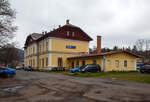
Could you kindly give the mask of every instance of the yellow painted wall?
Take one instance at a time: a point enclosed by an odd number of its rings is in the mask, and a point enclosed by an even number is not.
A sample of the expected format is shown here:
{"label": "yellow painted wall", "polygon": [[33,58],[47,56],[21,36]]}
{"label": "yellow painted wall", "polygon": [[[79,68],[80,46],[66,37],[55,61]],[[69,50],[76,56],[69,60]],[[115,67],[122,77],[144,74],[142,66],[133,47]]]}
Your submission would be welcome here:
{"label": "yellow painted wall", "polygon": [[[53,51],[68,52],[88,52],[88,42],[78,41],[65,40],[64,38],[64,40],[60,39],[52,39],[52,49]],[[66,48],[66,45],[76,46],[76,49],[72,49]]]}
{"label": "yellow painted wall", "polygon": [[[49,54],[42,54],[44,55],[40,55],[38,59],[38,65],[39,69],[49,69],[50,68],[50,64],[49,61],[50,63]],[[46,58],[48,58],[48,65],[46,67]],[[44,66],[43,68],[43,63],[42,59],[44,59]]]}
{"label": "yellow painted wall", "polygon": [[102,60],[102,57],[101,56],[98,56],[94,57],[90,57],[84,58],[70,59],[68,62],[70,70],[72,67],[72,62],[74,62],[74,67],[78,67],[77,66],[76,62],[79,61],[79,65],[82,66],[82,61],[85,61],[85,65],[89,64],[93,64],[93,60],[96,60],[96,64],[99,64],[100,67],[102,67],[102,62],[101,64]]}
{"label": "yellow painted wall", "polygon": [[[117,54],[107,55],[105,57],[105,71],[126,71],[135,70],[135,63],[136,65],[135,60],[137,59],[133,56],[125,53],[121,53]],[[116,60],[119,60],[119,67],[116,67]],[[127,60],[127,67],[124,67],[124,61]],[[108,62],[111,61],[111,64]]]}
{"label": "yellow painted wall", "polygon": [[[25,56],[24,61],[24,65],[27,66],[32,66],[34,68],[38,67],[37,66],[37,54],[36,56],[37,52],[37,43],[32,43],[34,44],[31,44],[25,49],[24,54],[24,58]],[[32,64],[31,62],[32,59]],[[34,61],[33,62],[33,60],[34,60]],[[34,63],[34,64],[33,65],[33,63]]]}
{"label": "yellow painted wall", "polygon": [[[106,55],[105,58],[105,71],[133,71],[137,69],[135,69],[136,63],[135,64],[136,59],[134,56],[127,54],[123,53],[119,53],[119,54]],[[79,65],[82,66],[82,61],[85,60],[85,65],[88,64],[93,64],[93,60],[96,60],[96,63],[100,65],[103,70],[102,61],[102,56],[100,57],[101,56],[96,56],[94,57],[78,58],[74,59],[70,59],[68,63],[69,64],[69,68],[71,68],[72,64],[73,61],[74,63],[75,68],[76,66],[76,62],[79,61]],[[114,61],[119,60],[119,67],[116,67],[116,62]],[[124,67],[124,63],[125,59],[127,62],[127,67]],[[109,61],[111,61],[111,65],[110,63]]]}
{"label": "yellow painted wall", "polygon": [[77,55],[67,54],[58,54],[54,53],[51,55],[52,63],[52,67],[58,67],[58,58],[61,57],[62,57],[63,62],[62,60],[63,63],[63,67],[66,67],[67,70],[69,67],[68,61],[67,58],[70,57],[75,56]]}
{"label": "yellow painted wall", "polygon": [[[47,39],[43,39],[45,40],[40,41],[38,45],[39,47],[38,51],[41,53],[42,52],[48,51],[49,47],[49,40]],[[47,44],[47,49],[46,46],[46,41],[48,45]],[[40,48],[41,45],[41,50]]]}

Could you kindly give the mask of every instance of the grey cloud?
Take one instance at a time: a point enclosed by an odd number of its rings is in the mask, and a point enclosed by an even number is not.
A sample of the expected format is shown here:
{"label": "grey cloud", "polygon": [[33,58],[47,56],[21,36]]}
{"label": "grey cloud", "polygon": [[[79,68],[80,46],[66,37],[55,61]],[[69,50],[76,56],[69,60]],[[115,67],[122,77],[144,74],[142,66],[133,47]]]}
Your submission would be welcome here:
{"label": "grey cloud", "polygon": [[98,34],[103,36],[103,40],[102,45],[104,47],[111,47],[115,45],[122,46],[124,46],[133,45],[137,39],[142,38],[150,38],[150,28],[149,30],[150,24],[150,13],[149,15],[150,9],[149,5],[150,1],[148,0],[94,0],[64,0],[60,2],[60,0],[11,0],[12,6],[12,7],[16,9],[18,13],[17,14],[16,24],[20,27],[17,33],[17,37],[14,39],[19,41],[22,48],[24,43],[27,36],[27,35],[33,32],[42,32],[42,30],[46,30],[49,31],[53,29],[54,27],[57,28],[59,24],[64,25],[66,19],[70,19],[71,23],[80,27],[94,39],[95,40],[90,43],[90,46],[96,45],[96,37]]}

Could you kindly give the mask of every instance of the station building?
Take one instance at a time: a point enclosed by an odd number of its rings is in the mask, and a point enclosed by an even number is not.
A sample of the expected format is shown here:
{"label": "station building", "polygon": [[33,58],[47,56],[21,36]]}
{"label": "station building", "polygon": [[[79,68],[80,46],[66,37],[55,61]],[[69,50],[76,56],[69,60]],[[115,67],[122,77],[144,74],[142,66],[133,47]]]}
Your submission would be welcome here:
{"label": "station building", "polygon": [[66,24],[62,27],[60,26],[52,31],[48,32],[43,32],[42,34],[34,33],[29,35],[26,40],[25,45],[25,49],[24,60],[25,66],[32,66],[34,69],[49,70],[56,67],[63,67],[67,69],[88,64],[99,64],[103,71],[122,70],[127,71],[132,70],[136,70],[136,64],[137,58],[141,57],[129,51],[113,51],[111,52],[101,53],[101,36],[97,36],[97,48],[98,50],[96,54],[89,54],[89,42],[93,39],[85,33],[81,28],[76,26],[69,23],[69,20],[66,20]]}

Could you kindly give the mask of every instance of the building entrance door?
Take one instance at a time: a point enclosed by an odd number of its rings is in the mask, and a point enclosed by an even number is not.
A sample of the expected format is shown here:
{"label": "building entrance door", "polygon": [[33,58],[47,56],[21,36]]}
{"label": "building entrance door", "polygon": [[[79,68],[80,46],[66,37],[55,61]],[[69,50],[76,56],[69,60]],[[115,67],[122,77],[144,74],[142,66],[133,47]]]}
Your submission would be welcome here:
{"label": "building entrance door", "polygon": [[72,68],[74,68],[74,62],[72,62]]}
{"label": "building entrance door", "polygon": [[62,67],[62,64],[63,62],[61,57],[59,57],[58,60],[58,67]]}

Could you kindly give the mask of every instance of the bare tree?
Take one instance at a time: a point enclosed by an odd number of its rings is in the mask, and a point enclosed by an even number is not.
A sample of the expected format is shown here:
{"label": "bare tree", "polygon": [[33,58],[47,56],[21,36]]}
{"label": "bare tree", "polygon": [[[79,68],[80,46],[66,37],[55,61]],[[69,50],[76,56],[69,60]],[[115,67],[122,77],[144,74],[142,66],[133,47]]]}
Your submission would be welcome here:
{"label": "bare tree", "polygon": [[145,49],[146,51],[150,50],[149,47],[150,49],[150,40],[145,40]]}
{"label": "bare tree", "polygon": [[16,13],[15,10],[10,7],[10,5],[9,0],[0,0],[0,47],[8,42],[8,40],[14,37],[14,33],[17,29],[17,27],[13,25],[13,22],[15,18]]}
{"label": "bare tree", "polygon": [[13,44],[12,42],[12,44],[8,44],[4,46],[1,48],[0,49],[0,63],[2,63],[6,65],[13,65],[13,66],[18,64],[19,61],[20,63],[21,56],[18,50]]}
{"label": "bare tree", "polygon": [[139,51],[143,51],[144,49],[143,50],[145,41],[144,39],[139,39],[136,41],[136,45]]}

